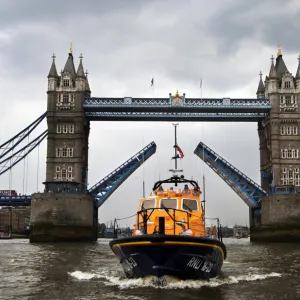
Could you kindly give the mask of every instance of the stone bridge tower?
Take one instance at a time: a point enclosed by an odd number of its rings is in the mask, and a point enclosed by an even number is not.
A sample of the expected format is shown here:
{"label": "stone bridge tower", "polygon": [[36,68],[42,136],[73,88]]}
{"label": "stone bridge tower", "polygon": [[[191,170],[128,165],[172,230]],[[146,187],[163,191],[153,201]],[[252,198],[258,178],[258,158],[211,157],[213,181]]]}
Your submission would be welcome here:
{"label": "stone bridge tower", "polygon": [[48,76],[47,107],[48,138],[47,151],[45,193],[32,194],[30,242],[76,241],[93,241],[97,239],[98,211],[95,207],[93,197],[86,193],[87,185],[88,153],[89,122],[85,117],[82,105],[85,97],[90,96],[90,90],[87,75],[83,70],[82,55],[76,72],[71,46],[64,68],[59,76],[56,68],[54,55]]}
{"label": "stone bridge tower", "polygon": [[258,123],[258,129],[260,149],[261,187],[268,192],[268,196],[262,199],[261,204],[262,213],[261,216],[261,228],[260,233],[256,235],[258,239],[264,239],[283,240],[287,237],[300,241],[300,194],[297,193],[300,191],[300,158],[299,154],[300,144],[300,134],[299,130],[300,114],[299,108],[300,100],[300,63],[298,66],[295,77],[290,73],[286,66],[280,49],[278,49],[277,57],[274,65],[274,57],[271,58],[271,65],[269,74],[263,83],[261,74],[257,92],[257,98],[269,98],[272,105],[272,110],[266,119]]}
{"label": "stone bridge tower", "polygon": [[48,137],[47,153],[46,186],[46,191],[75,190],[86,192],[87,182],[88,158],[88,149],[89,121],[85,119],[84,111],[82,107],[85,97],[90,96],[90,90],[86,72],[84,72],[81,55],[78,68],[76,73],[73,58],[72,50],[71,48],[64,68],[59,77],[56,68],[54,55],[51,68],[48,77],[48,103],[47,107]]}

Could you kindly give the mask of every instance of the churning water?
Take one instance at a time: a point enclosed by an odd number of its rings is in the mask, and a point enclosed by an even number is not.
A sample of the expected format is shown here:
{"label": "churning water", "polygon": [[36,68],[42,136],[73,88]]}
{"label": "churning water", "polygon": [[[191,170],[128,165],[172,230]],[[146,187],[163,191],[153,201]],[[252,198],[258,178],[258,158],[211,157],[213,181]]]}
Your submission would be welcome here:
{"label": "churning water", "polygon": [[228,257],[223,266],[221,277],[208,281],[180,281],[173,278],[168,278],[164,286],[157,286],[152,278],[138,279],[129,280],[125,278],[121,267],[106,242],[99,239],[97,243],[47,244],[29,244],[28,240],[0,240],[0,299],[10,300],[14,299],[23,300],[87,300],[96,299],[100,300],[125,299],[138,299],[142,300],[151,299],[173,300],[182,299],[187,300],[192,299],[229,300],[242,299],[287,299],[292,300],[300,299],[300,245],[288,244],[251,244],[248,239],[224,239],[228,252]]}

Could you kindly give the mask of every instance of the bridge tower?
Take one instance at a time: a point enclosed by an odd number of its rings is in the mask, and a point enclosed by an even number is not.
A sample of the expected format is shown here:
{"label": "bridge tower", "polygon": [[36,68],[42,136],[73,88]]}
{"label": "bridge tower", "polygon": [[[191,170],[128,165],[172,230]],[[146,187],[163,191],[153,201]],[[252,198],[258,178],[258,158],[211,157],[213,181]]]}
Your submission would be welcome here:
{"label": "bridge tower", "polygon": [[46,183],[45,181],[46,191],[64,188],[59,182],[67,183],[67,188],[86,192],[87,180],[89,122],[85,117],[82,106],[85,98],[90,96],[90,90],[88,80],[83,68],[82,55],[80,56],[80,60],[77,72],[75,70],[72,50],[71,48],[64,68],[61,73],[61,76],[58,76],[55,65],[54,56],[51,68],[48,77],[48,100],[47,113],[48,133],[47,156]]}
{"label": "bridge tower", "polygon": [[89,122],[86,118],[82,107],[85,97],[90,97],[90,89],[87,75],[84,71],[81,54],[77,72],[74,63],[73,52],[71,47],[64,68],[59,76],[57,72],[54,54],[51,67],[48,76],[48,90],[47,113],[48,135],[45,189],[44,193],[33,194],[31,210],[31,242],[70,240],[94,240],[98,221],[93,197],[86,194],[87,187]]}
{"label": "bridge tower", "polygon": [[259,228],[253,228],[251,235],[251,240],[268,240],[273,241],[295,240],[300,241],[300,194],[297,193],[300,191],[300,161],[299,156],[300,142],[299,121],[300,113],[299,109],[300,99],[300,59],[295,77],[290,73],[285,64],[280,48],[279,47],[275,63],[272,55],[269,76],[267,75],[263,84],[261,73],[256,97],[261,98],[265,97],[270,99],[272,106],[272,110],[266,119],[258,123],[258,128],[260,151],[261,185],[263,189],[267,191],[269,195],[261,199],[261,219]]}

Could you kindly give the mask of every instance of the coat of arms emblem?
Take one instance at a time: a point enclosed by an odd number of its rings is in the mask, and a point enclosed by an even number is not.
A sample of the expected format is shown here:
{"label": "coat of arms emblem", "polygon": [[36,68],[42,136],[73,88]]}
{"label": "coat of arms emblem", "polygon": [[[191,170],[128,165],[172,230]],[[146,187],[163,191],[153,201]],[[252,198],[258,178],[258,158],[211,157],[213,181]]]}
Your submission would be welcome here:
{"label": "coat of arms emblem", "polygon": [[172,102],[172,106],[183,106],[183,96],[181,96],[179,95],[178,90],[177,90],[175,95],[173,96],[171,96]]}

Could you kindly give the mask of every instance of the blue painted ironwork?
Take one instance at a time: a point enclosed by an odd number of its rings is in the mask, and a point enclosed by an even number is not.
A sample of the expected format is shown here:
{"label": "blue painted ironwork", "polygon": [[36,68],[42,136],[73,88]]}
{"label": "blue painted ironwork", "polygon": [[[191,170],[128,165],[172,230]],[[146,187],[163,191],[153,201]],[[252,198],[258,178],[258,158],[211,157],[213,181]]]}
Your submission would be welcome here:
{"label": "blue painted ironwork", "polygon": [[133,98],[129,97],[121,98],[86,98],[83,105],[85,112],[172,112],[170,111],[179,112],[222,113],[267,113],[271,110],[272,106],[269,99],[236,99],[224,98],[220,99],[198,98],[185,98],[185,94],[182,96],[177,95],[173,96],[170,93],[169,98]]}
{"label": "blue painted ironwork", "polygon": [[46,137],[48,133],[48,130],[45,130],[45,131],[29,143],[19,150],[8,157],[0,161],[0,175],[4,174],[6,172],[12,168],[22,160],[38,146]]}
{"label": "blue painted ironwork", "polygon": [[[231,164],[219,155],[206,145],[200,141],[194,152],[200,158],[214,171],[240,196],[249,207],[256,208],[260,208],[260,199],[268,194],[260,186]],[[260,210],[255,210],[259,213]]]}
{"label": "blue painted ironwork", "polygon": [[0,153],[0,159],[2,158],[11,151],[18,145],[27,137],[28,137],[33,130],[40,124],[42,120],[46,117],[47,113],[45,112],[38,118],[28,126],[16,135],[10,139],[6,142],[1,145],[0,146],[0,151],[3,150]]}
{"label": "blue painted ironwork", "polygon": [[156,143],[152,142],[149,144],[140,151],[133,156],[112,172],[88,190],[88,193],[92,195],[96,198],[96,206],[100,207],[123,182],[139,167],[149,158],[156,152]]}
{"label": "blue painted ironwork", "polygon": [[265,119],[267,113],[195,113],[173,112],[168,112],[86,112],[85,115],[90,121],[185,121],[189,122],[208,121],[223,122],[221,121],[230,122],[228,121],[237,122],[256,122]]}
{"label": "blue painted ironwork", "polygon": [[31,204],[32,196],[30,195],[25,195],[21,196],[0,196],[0,207],[7,206],[30,206]]}

